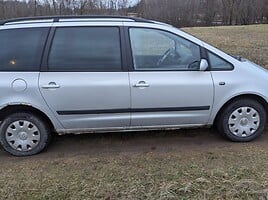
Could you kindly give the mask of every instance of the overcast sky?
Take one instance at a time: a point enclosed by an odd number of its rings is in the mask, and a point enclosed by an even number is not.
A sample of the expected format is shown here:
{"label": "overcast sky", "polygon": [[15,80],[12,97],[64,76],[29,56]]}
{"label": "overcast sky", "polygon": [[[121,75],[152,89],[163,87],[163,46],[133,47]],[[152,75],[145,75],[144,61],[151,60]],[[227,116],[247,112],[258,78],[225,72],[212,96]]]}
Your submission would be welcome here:
{"label": "overcast sky", "polygon": [[131,7],[131,5],[135,5],[139,0],[128,0],[130,5]]}

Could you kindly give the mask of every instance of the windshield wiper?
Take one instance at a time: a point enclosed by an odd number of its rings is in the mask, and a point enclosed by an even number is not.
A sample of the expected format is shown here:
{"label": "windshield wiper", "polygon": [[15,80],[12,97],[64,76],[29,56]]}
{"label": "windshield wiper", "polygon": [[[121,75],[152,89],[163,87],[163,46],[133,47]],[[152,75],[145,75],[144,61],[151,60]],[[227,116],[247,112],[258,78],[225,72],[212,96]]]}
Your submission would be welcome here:
{"label": "windshield wiper", "polygon": [[231,56],[236,59],[240,61],[242,61],[242,57],[240,56],[229,54]]}

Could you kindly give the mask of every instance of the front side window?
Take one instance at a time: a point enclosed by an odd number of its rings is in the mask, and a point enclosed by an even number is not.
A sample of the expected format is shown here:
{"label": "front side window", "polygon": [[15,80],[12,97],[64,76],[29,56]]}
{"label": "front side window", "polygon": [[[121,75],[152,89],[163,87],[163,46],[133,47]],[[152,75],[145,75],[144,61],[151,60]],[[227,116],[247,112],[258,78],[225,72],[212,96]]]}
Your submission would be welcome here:
{"label": "front side window", "polygon": [[233,65],[224,60],[218,56],[210,52],[208,52],[209,62],[210,60],[211,69],[212,71],[223,70],[231,70],[233,69]]}
{"label": "front side window", "polygon": [[133,58],[134,68],[137,70],[199,70],[199,64],[201,59],[200,54],[200,47],[197,45],[185,39],[171,33],[164,31],[155,29],[137,28],[130,28],[130,38]]}
{"label": "front side window", "polygon": [[0,71],[38,71],[40,66],[41,56],[42,52],[48,32],[48,28],[26,28],[24,29],[15,29],[1,30],[0,33]]}
{"label": "front side window", "polygon": [[119,29],[115,27],[65,27],[63,28],[57,28],[54,37],[48,61],[48,66],[50,70],[77,71],[106,71],[121,70],[121,57],[120,42]]}

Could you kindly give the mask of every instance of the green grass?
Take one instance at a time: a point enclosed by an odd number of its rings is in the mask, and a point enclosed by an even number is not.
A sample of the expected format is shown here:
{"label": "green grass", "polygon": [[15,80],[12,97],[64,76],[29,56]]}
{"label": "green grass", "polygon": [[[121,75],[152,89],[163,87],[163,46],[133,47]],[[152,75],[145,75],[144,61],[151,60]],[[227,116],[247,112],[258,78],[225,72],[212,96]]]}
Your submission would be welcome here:
{"label": "green grass", "polygon": [[268,68],[268,24],[264,25],[237,26],[210,27],[196,28],[188,28],[182,29],[185,31],[213,45],[214,46],[219,48],[228,53],[241,56],[251,60],[262,66]]}

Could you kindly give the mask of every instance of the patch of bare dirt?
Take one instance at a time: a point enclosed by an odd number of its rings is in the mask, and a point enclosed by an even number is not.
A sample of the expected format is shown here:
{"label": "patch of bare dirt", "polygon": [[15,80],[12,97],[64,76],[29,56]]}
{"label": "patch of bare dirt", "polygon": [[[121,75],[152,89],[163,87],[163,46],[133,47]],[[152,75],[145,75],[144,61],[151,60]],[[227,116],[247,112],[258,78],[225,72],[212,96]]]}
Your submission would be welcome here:
{"label": "patch of bare dirt", "polygon": [[71,157],[83,155],[91,157],[95,157],[119,155],[123,155],[142,154],[150,152],[162,153],[169,152],[169,153],[190,154],[197,151],[206,153],[221,149],[224,151],[243,151],[243,148],[258,148],[262,149],[268,146],[268,129],[266,129],[263,135],[254,141],[249,143],[233,143],[221,137],[216,131],[208,129],[195,129],[191,130],[181,130],[161,132],[156,131],[152,132],[139,132],[117,133],[90,134],[78,135],[73,135],[55,136],[52,142],[49,146],[47,150],[38,155],[25,158],[17,158],[12,156],[0,149],[0,156],[1,162],[16,161],[28,159],[43,159]]}

